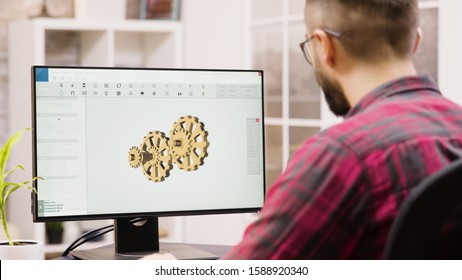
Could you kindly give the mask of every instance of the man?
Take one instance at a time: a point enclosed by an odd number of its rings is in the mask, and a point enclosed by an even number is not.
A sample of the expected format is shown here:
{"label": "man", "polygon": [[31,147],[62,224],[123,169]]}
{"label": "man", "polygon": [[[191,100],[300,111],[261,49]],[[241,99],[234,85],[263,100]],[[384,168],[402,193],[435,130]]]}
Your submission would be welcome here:
{"label": "man", "polygon": [[418,25],[418,0],[308,0],[306,4],[305,20],[307,31],[306,40],[301,44],[305,57],[314,69],[317,80],[322,88],[331,110],[337,115],[344,117],[344,122],[332,127],[305,141],[291,159],[286,169],[270,189],[259,219],[246,230],[243,240],[228,253],[225,259],[378,259],[382,258],[387,237],[392,223],[401,205],[413,188],[430,175],[462,156],[462,108],[442,97],[435,83],[428,77],[418,76],[411,58],[420,40]]}

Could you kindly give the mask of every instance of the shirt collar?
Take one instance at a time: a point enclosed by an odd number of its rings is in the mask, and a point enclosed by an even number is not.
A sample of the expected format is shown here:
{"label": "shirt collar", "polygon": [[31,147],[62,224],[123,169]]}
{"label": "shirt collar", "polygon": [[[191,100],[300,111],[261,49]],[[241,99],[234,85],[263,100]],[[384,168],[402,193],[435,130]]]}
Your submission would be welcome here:
{"label": "shirt collar", "polygon": [[377,88],[373,90],[367,94],[349,111],[345,117],[346,119],[355,115],[363,111],[372,104],[397,94],[403,94],[413,92],[420,90],[428,90],[433,91],[441,95],[438,87],[431,77],[427,76],[411,76],[407,77],[403,77],[383,84]]}

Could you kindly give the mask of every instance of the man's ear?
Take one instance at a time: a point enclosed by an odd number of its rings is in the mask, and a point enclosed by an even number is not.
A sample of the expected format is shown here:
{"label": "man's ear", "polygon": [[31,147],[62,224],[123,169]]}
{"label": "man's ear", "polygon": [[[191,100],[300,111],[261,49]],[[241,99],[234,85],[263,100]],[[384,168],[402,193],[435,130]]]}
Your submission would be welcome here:
{"label": "man's ear", "polygon": [[414,54],[417,50],[420,44],[420,43],[422,36],[422,31],[420,27],[417,29],[417,33],[416,38],[414,44],[413,52]]}
{"label": "man's ear", "polygon": [[322,59],[326,64],[330,66],[334,66],[335,64],[336,55],[336,51],[333,40],[326,32],[320,29],[317,29],[313,31],[313,35],[318,45],[319,50],[317,54],[314,54],[319,56],[319,59]]}

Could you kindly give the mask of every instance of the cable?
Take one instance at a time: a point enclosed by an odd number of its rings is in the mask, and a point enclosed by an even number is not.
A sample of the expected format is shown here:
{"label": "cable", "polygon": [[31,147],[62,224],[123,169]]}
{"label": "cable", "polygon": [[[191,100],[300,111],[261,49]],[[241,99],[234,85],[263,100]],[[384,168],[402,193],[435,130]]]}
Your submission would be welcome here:
{"label": "cable", "polygon": [[[73,250],[85,243],[100,236],[112,231],[114,231],[114,225],[109,225],[93,230],[89,231],[83,234],[74,241],[63,251],[62,256],[66,256]],[[129,221],[133,224],[141,223],[147,220],[146,218],[135,218]]]}
{"label": "cable", "polygon": [[[67,256],[69,253],[71,251],[90,240],[112,231],[114,230],[114,225],[109,225],[90,231],[89,231],[83,234],[70,244],[62,254],[62,256]],[[100,232],[104,230],[107,229],[106,231],[102,232]]]}
{"label": "cable", "polygon": [[84,240],[80,241],[82,242],[77,243],[72,247],[70,248],[69,252],[66,252],[67,255],[70,251],[71,251],[75,249],[81,245],[87,242],[92,240],[93,239],[98,238],[98,237],[114,230],[115,229],[111,228],[104,231],[97,233],[94,234]]}

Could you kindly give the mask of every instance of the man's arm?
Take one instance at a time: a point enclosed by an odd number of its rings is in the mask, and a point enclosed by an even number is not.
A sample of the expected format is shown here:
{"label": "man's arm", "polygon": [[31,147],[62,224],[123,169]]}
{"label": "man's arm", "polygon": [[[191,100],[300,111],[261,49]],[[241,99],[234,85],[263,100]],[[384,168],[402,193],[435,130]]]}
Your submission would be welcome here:
{"label": "man's arm", "polygon": [[355,246],[363,231],[366,214],[365,206],[367,201],[367,196],[362,169],[356,154],[340,143],[326,137],[313,137],[305,142],[301,148],[295,153],[287,168],[270,189],[259,219],[247,228],[242,241],[225,256],[226,259],[302,259],[306,258],[329,259],[336,259],[347,258]]}

